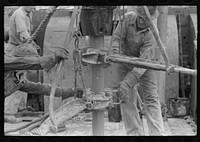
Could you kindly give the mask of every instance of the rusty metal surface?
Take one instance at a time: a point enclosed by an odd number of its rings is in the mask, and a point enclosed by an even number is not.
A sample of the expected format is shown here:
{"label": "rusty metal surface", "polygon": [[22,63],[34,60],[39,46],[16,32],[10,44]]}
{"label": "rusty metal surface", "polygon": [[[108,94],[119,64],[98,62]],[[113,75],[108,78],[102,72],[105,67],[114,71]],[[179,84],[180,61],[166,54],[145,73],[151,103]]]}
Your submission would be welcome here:
{"label": "rusty metal surface", "polygon": [[182,98],[174,99],[176,98],[173,98],[169,99],[169,107],[170,105],[169,110],[170,115],[175,116],[175,117],[178,116],[182,116],[189,115],[190,113],[190,100],[186,98]]}
{"label": "rusty metal surface", "polygon": [[111,8],[104,7],[96,8],[100,6],[94,6],[89,8],[85,7],[84,7],[80,16],[80,23],[81,31],[83,35],[84,36],[88,35],[93,36],[108,35],[109,37],[112,33],[112,27],[113,9]]}

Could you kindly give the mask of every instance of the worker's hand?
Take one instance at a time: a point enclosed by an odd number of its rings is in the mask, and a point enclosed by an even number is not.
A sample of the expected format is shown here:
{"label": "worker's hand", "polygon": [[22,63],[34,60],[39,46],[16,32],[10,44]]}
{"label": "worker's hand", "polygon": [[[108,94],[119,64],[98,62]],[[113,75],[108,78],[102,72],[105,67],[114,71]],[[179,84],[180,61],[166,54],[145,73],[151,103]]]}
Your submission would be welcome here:
{"label": "worker's hand", "polygon": [[67,60],[69,57],[69,53],[68,55],[69,52],[65,49],[61,47],[60,47],[56,49],[54,55],[57,62],[58,62],[63,59]]}
{"label": "worker's hand", "polygon": [[115,54],[119,54],[119,50],[118,47],[112,47],[111,51],[111,55]]}
{"label": "worker's hand", "polygon": [[117,97],[118,97],[123,101],[127,100],[129,89],[128,85],[124,82],[122,80],[118,85],[118,92],[116,93]]}
{"label": "worker's hand", "polygon": [[[78,98],[82,98],[83,94],[83,89],[79,88],[77,88],[76,91],[76,97]],[[74,92],[75,94],[75,89]]]}
{"label": "worker's hand", "polygon": [[57,49],[54,50],[54,54],[43,56],[39,57],[39,61],[43,69],[48,72],[52,68],[58,63],[62,60],[65,59],[67,60],[68,58],[68,51],[66,49],[59,47],[53,47]]}
{"label": "worker's hand", "polygon": [[83,90],[80,88],[75,89],[77,90],[70,88],[67,92],[62,95],[62,100],[64,100],[70,97],[74,97],[74,96],[76,92],[76,97],[78,98],[82,98],[83,94]]}

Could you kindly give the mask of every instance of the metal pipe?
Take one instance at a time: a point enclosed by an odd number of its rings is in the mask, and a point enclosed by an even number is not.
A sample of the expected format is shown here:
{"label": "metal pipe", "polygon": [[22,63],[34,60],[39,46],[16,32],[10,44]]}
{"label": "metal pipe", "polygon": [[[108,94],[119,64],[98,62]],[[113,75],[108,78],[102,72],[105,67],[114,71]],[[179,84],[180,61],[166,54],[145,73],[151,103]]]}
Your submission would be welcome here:
{"label": "metal pipe", "polygon": [[[104,59],[107,61],[118,63],[124,63],[134,65],[134,66],[143,68],[157,70],[162,71],[166,71],[166,66],[164,64],[160,64],[160,63],[155,61],[155,62],[149,60],[149,61],[137,58],[133,58],[120,56],[118,54],[117,56],[111,55],[113,56],[108,56]],[[186,68],[173,65],[169,65],[169,66],[172,70],[174,72],[189,74],[193,75],[197,75],[197,70],[191,69]]]}
{"label": "metal pipe", "polygon": [[[101,94],[99,93],[104,92],[104,71],[102,65],[90,65],[92,70],[92,91],[96,94]],[[96,136],[103,136],[104,134],[104,111],[102,110],[92,111],[92,127],[93,135]],[[101,49],[104,45],[104,37],[103,35],[101,36],[89,36],[88,41],[89,39],[89,46],[94,48],[97,49]]]}

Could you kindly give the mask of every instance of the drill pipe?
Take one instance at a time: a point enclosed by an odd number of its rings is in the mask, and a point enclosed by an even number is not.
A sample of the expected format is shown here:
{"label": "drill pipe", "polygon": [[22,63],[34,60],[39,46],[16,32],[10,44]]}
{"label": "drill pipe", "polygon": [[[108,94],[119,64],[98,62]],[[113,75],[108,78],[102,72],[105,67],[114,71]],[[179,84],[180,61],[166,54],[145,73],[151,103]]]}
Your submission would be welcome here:
{"label": "drill pipe", "polygon": [[[167,71],[166,67],[164,63],[156,62],[158,61],[153,61],[145,59],[143,59],[135,57],[126,57],[118,55],[111,55],[104,57],[104,61],[108,62],[108,61],[116,63],[124,63],[134,65],[135,67],[139,67],[142,68],[155,70],[162,71]],[[183,73],[192,75],[196,76],[197,74],[197,70],[191,69],[186,68],[170,64],[169,67],[171,71],[172,72]]]}

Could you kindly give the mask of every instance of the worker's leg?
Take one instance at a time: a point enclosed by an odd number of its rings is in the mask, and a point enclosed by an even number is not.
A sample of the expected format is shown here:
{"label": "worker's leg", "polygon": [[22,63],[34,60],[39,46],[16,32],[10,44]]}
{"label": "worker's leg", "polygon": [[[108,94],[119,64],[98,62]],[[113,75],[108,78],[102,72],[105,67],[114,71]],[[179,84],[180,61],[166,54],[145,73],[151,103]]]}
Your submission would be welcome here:
{"label": "worker's leg", "polygon": [[[137,90],[135,89],[130,89],[130,90],[124,101],[121,104],[122,119],[124,123],[127,134],[128,135],[134,135],[132,136],[139,135],[144,135],[141,122],[137,108],[137,103],[136,105],[137,97],[136,99],[137,95],[136,96]],[[122,66],[119,66],[117,70],[118,81],[122,81],[128,72],[129,70]]]}
{"label": "worker's leg", "polygon": [[142,87],[144,98],[145,108],[146,112],[147,122],[149,130],[149,134],[152,135],[163,135],[164,130],[163,119],[162,121],[161,110],[160,103],[159,103],[157,91],[157,82],[155,72],[151,70],[147,70],[140,79],[140,86]]}
{"label": "worker's leg", "polygon": [[[51,89],[51,85],[49,84],[42,83],[44,84],[42,84],[38,82],[37,83],[33,82],[30,81],[25,79],[21,86],[19,90],[25,92],[33,94],[38,94],[45,95],[49,96],[50,94]],[[65,98],[65,99],[69,97],[72,97],[74,95],[74,91],[70,88],[66,88],[56,87],[55,96],[55,97],[59,97],[61,96]]]}

